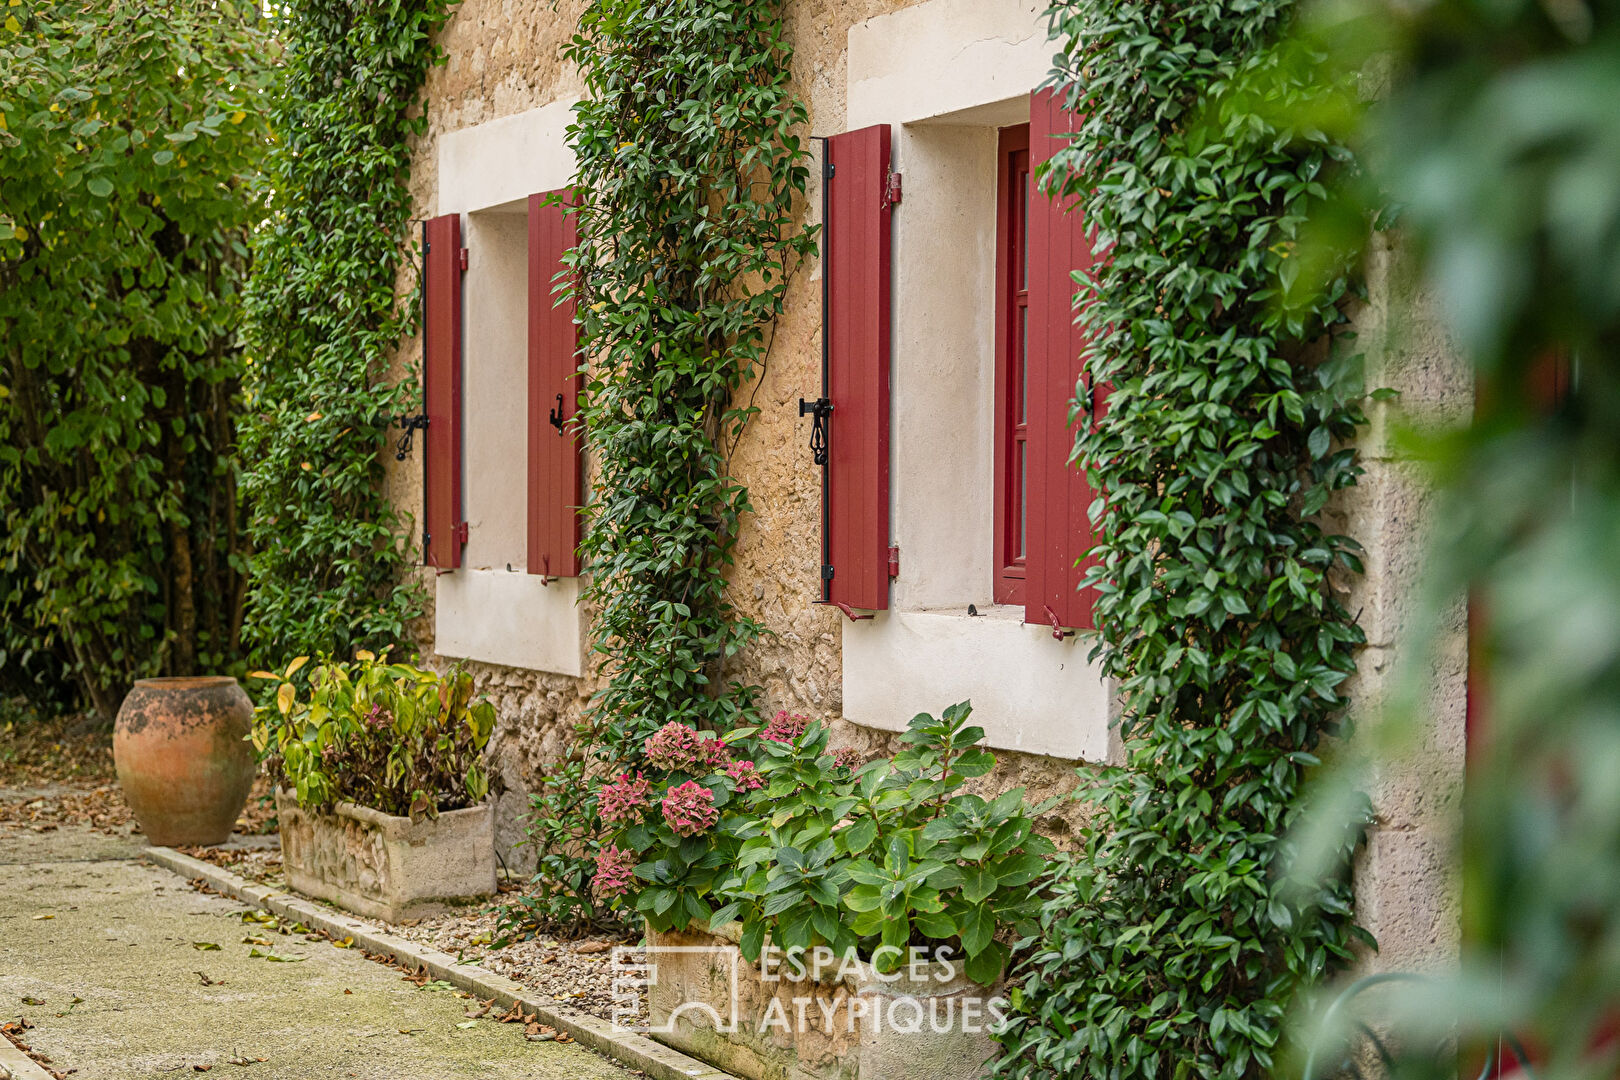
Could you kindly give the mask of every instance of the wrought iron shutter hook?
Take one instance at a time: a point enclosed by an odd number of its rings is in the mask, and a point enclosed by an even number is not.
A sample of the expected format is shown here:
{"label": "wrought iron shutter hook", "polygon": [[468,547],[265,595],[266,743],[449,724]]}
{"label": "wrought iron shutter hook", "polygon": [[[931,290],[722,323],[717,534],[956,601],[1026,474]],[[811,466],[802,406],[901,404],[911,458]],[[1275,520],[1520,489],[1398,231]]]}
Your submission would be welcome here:
{"label": "wrought iron shutter hook", "polygon": [[811,443],[814,464],[819,466],[827,464],[828,446],[828,420],[833,409],[830,399],[823,397],[810,401],[799,398],[799,413],[801,417],[808,414],[813,416]]}

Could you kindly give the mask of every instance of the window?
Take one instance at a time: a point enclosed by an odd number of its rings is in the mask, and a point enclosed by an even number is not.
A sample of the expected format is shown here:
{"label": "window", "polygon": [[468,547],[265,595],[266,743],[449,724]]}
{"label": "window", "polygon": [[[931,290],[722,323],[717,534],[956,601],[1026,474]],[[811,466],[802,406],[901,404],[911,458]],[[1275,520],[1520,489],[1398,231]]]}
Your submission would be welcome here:
{"label": "window", "polygon": [[1026,375],[1028,354],[1030,165],[1028,123],[1000,129],[998,144],[997,218],[995,314],[996,379],[995,428],[994,601],[999,604],[1023,604],[1025,600],[1026,553],[1028,525],[1028,399]]}

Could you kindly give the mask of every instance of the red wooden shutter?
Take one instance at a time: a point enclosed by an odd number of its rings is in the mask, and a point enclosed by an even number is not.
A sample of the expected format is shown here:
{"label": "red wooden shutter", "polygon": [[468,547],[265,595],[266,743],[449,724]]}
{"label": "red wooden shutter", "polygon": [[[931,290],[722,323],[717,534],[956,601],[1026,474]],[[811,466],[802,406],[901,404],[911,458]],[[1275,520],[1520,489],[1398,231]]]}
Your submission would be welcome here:
{"label": "red wooden shutter", "polygon": [[424,224],[425,271],[424,276],[424,344],[423,375],[425,408],[428,424],[424,440],[424,563],[444,572],[459,567],[466,534],[461,495],[462,413],[462,252],[458,214],[450,214],[431,219]]}
{"label": "red wooden shutter", "polygon": [[530,195],[528,209],[528,435],[527,571],[552,577],[570,577],[579,575],[580,520],[577,509],[581,501],[580,433],[575,419],[580,389],[577,324],[574,298],[558,299],[564,253],[577,244],[577,221],[562,205],[546,202],[554,192]]}
{"label": "red wooden shutter", "polygon": [[878,125],[828,138],[825,148],[829,165],[823,272],[826,276],[827,396],[833,405],[829,423],[825,506],[827,601],[867,610],[888,608],[891,210],[888,195],[891,139],[889,125]]}
{"label": "red wooden shutter", "polygon": [[[1093,496],[1084,472],[1068,463],[1076,431],[1069,426],[1068,410],[1082,372],[1080,358],[1086,337],[1074,321],[1073,297],[1076,287],[1070,272],[1089,268],[1094,260],[1085,225],[1072,199],[1055,200],[1038,190],[1033,193],[1030,208],[1028,344],[1028,507],[1025,598],[1026,621],[1068,628],[1092,629],[1093,590],[1078,590],[1085,568],[1075,563],[1093,541],[1087,512]],[[1053,91],[1037,91],[1031,98],[1030,161],[1032,173],[1061,146],[1053,136],[1073,130],[1076,124]]]}

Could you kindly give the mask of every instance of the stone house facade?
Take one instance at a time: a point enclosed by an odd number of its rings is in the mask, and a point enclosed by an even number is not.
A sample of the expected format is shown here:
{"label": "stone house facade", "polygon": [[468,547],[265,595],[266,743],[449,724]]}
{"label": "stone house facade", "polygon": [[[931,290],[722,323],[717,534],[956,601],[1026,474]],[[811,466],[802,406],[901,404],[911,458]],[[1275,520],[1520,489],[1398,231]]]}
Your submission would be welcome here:
{"label": "stone house facade", "polygon": [[[823,395],[823,266],[813,259],[796,272],[763,376],[743,391],[758,407],[730,461],[755,506],[739,537],[731,598],[770,632],[727,671],[762,686],[764,703],[831,722],[837,743],[876,750],[913,715],[969,698],[1000,761],[993,786],[1026,785],[1037,798],[1074,788],[1086,766],[1117,759],[1113,693],[1091,661],[1085,635],[1062,635],[1073,617],[1033,602],[1021,571],[1033,569],[1029,498],[1048,511],[1053,489],[1025,479],[1055,452],[1035,419],[1054,382],[1038,380],[1038,332],[1040,285],[1016,276],[1037,214],[1021,178],[1041,152],[1038,88],[1053,56],[1039,0],[789,0],[786,6],[795,80],[816,137],[882,129],[889,169],[904,178],[898,203],[886,192],[888,280],[882,509],[891,552],[868,545],[881,564],[847,612],[825,601],[822,469],[812,459],[813,418],[799,407]],[[428,659],[466,660],[502,715],[492,749],[500,843],[510,866],[523,865],[521,819],[534,778],[562,753],[596,683],[591,673],[589,619],[566,561],[534,566],[535,500],[542,498],[531,475],[531,440],[551,438],[552,384],[535,388],[529,333],[534,247],[529,196],[565,188],[574,172],[564,133],[583,83],[559,55],[578,15],[579,0],[463,0],[440,37],[449,59],[427,81],[427,132],[413,148],[415,213],[465,250],[465,269],[451,275],[460,305],[457,511],[432,548],[464,523],[453,558],[422,569],[432,608],[416,631]],[[1401,391],[1395,402],[1376,404],[1362,448],[1367,475],[1330,513],[1367,548],[1367,576],[1346,585],[1370,640],[1351,697],[1368,714],[1391,685],[1400,635],[1414,607],[1429,496],[1416,467],[1397,454],[1390,434],[1401,422],[1445,423],[1466,415],[1472,398],[1467,374],[1440,336],[1420,326],[1386,331],[1387,300],[1401,289],[1398,252],[1381,247],[1370,265],[1370,300],[1360,319],[1371,384]],[[1372,777],[1378,820],[1358,873],[1361,918],[1382,943],[1380,966],[1409,967],[1449,957],[1458,931],[1456,887],[1447,877],[1445,840],[1461,787],[1467,664],[1466,613],[1459,603],[1426,676],[1435,696],[1434,726],[1417,752],[1382,764]],[[419,454],[392,469],[391,496],[420,523],[430,520]],[[816,169],[802,223],[822,222],[824,181]],[[1045,822],[1060,837],[1074,822],[1072,810]],[[422,361],[423,339],[401,350],[400,364]],[[1023,384],[1038,398],[1021,412]]]}

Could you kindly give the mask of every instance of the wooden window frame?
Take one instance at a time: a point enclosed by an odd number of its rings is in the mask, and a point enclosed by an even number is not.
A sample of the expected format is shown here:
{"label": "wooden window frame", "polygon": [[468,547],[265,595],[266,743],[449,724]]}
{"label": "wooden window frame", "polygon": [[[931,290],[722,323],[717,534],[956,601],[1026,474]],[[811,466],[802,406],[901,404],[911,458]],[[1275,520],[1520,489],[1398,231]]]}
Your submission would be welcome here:
{"label": "wooden window frame", "polygon": [[998,135],[995,321],[994,566],[993,600],[995,604],[1025,604],[1028,477],[1028,410],[1027,393],[1030,266],[1029,262],[1030,180],[1030,124],[1001,128]]}

